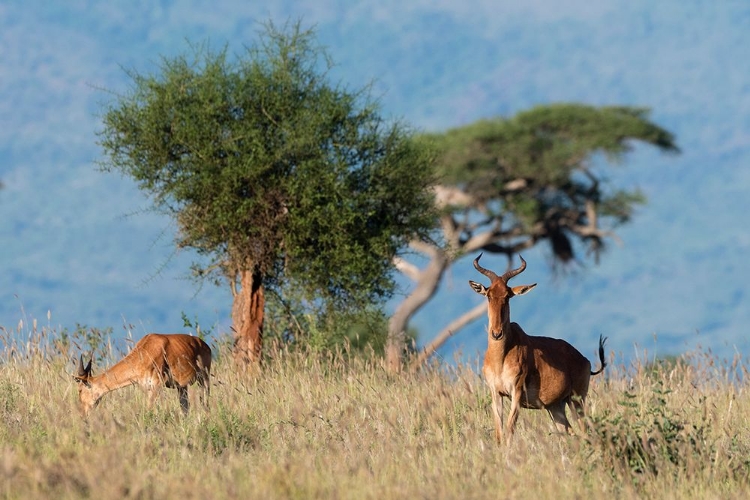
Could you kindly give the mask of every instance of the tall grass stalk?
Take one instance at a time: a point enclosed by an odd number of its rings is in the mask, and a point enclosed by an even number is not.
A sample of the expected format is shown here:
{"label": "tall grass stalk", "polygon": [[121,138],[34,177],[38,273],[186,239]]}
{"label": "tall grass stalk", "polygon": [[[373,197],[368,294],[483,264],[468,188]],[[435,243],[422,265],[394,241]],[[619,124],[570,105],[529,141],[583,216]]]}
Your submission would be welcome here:
{"label": "tall grass stalk", "polygon": [[[182,417],[175,391],[165,389],[154,409],[148,410],[145,395],[133,387],[108,394],[86,423],[77,412],[77,389],[72,377],[78,353],[90,348],[72,334],[62,343],[59,335],[47,328],[25,333],[0,331],[0,498],[213,498],[369,498],[381,500],[393,498],[746,498],[749,491],[750,436],[749,431],[750,400],[744,382],[729,373],[743,373],[741,362],[727,368],[708,356],[673,363],[618,367],[594,378],[587,403],[589,432],[573,437],[557,435],[545,412],[522,410],[513,444],[508,448],[494,444],[489,394],[480,377],[469,368],[434,365],[417,374],[388,375],[374,356],[355,356],[343,351],[329,355],[279,349],[271,354],[259,379],[243,379],[234,372],[226,345],[216,345],[209,412],[195,405],[187,417]],[[122,353],[104,351],[94,371],[100,372]]]}

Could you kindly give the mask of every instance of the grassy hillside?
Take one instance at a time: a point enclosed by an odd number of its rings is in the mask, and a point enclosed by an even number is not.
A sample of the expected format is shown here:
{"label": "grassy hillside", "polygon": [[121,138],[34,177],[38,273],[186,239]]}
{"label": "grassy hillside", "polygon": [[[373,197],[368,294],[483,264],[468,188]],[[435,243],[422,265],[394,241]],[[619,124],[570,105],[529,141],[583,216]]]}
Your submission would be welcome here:
{"label": "grassy hillside", "polygon": [[80,342],[94,343],[100,356],[111,349],[100,338],[55,340],[54,332],[12,332],[30,341],[24,345],[10,340],[10,332],[0,331],[6,343],[0,359],[0,498],[376,498],[602,498],[741,498],[750,488],[750,436],[747,432],[750,396],[734,374],[745,374],[744,366],[717,366],[709,356],[627,369],[615,366],[593,380],[588,406],[591,430],[586,436],[568,437],[553,434],[550,419],[544,412],[522,410],[515,441],[509,449],[494,444],[487,388],[472,370],[434,367],[421,373],[390,377],[375,363],[343,354],[324,356],[277,350],[258,380],[241,379],[234,375],[224,346],[216,346],[210,411],[195,408],[189,416],[182,418],[175,391],[165,390],[154,410],[147,410],[144,394],[132,387],[107,395],[86,423],[76,411],[76,387],[71,376]]}

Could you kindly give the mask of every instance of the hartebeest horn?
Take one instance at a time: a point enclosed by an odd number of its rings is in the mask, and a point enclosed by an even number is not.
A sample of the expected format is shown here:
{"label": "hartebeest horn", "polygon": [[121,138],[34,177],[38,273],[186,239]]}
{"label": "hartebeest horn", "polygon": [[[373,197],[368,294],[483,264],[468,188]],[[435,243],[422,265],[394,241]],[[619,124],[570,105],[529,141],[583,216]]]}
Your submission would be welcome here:
{"label": "hartebeest horn", "polygon": [[80,355],[79,361],[78,372],[78,376],[81,377],[87,377],[89,376],[91,372],[92,356],[85,367],[84,368],[83,361],[83,355]]}
{"label": "hartebeest horn", "polygon": [[479,265],[479,261],[483,254],[484,253],[480,253],[478,257],[472,262],[476,270],[490,279],[492,283],[499,279],[498,275],[494,272],[490,270],[486,269]]}
{"label": "hartebeest horn", "polygon": [[501,279],[506,282],[510,279],[524,271],[526,268],[526,262],[523,257],[519,255],[520,261],[521,259],[521,264],[518,268],[508,271],[501,276]]}

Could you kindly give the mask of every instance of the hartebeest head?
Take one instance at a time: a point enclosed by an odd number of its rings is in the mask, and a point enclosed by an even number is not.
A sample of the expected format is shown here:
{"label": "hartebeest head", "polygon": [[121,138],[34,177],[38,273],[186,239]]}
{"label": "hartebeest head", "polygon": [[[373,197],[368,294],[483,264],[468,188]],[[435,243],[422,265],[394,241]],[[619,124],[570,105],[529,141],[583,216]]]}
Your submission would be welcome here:
{"label": "hartebeest head", "polygon": [[92,366],[93,356],[90,357],[88,363],[84,366],[83,356],[80,355],[77,373],[74,378],[78,383],[79,400],[81,413],[86,416],[92,408],[96,406],[101,396],[98,392],[92,390],[91,384],[92,372]]}
{"label": "hartebeest head", "polygon": [[510,328],[510,314],[509,301],[511,297],[524,294],[531,290],[536,284],[516,286],[512,287],[508,286],[507,281],[525,270],[527,262],[519,255],[522,264],[517,268],[509,270],[500,276],[493,272],[480,266],[479,261],[482,256],[481,252],[473,263],[476,269],[491,280],[490,286],[486,287],[479,283],[470,280],[469,283],[473,290],[487,297],[488,302],[489,332],[493,339],[500,340]]}

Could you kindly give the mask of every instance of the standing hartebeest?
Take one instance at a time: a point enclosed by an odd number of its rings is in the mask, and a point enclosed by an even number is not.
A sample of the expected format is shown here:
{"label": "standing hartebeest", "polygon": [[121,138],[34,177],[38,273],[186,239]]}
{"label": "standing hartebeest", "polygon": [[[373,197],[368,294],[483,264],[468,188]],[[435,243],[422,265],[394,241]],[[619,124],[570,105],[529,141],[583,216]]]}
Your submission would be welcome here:
{"label": "standing hartebeest", "polygon": [[201,386],[200,400],[207,407],[210,390],[210,373],[212,353],[210,347],[200,338],[184,334],[152,334],[145,336],[138,342],[130,353],[108,370],[97,376],[92,376],[91,371],[92,358],[84,368],[82,355],[79,360],[78,373],[74,377],[78,383],[80,409],[85,418],[91,409],[96,406],[104,395],[116,389],[135,384],[140,385],[148,394],[149,408],[153,405],[162,385],[177,389],[182,410],[187,414],[189,407],[188,386],[196,382]]}
{"label": "standing hartebeest", "polygon": [[474,261],[474,267],[492,281],[489,288],[470,280],[470,287],[488,298],[488,346],[483,366],[483,375],[492,395],[496,440],[501,443],[503,430],[503,397],[511,398],[511,407],[507,422],[507,441],[510,442],[520,407],[532,409],[546,409],[560,432],[573,432],[566,417],[566,405],[570,407],[574,422],[584,413],[584,402],[588,392],[590,376],[601,373],[606,365],[604,357],[604,340],[600,335],[599,344],[599,356],[602,367],[597,371],[591,372],[591,362],[565,340],[527,335],[518,324],[510,321],[509,301],[511,297],[525,294],[537,284],[509,287],[507,281],[525,270],[527,262],[521,257],[521,266],[508,271],[501,276],[478,265],[481,254]]}

